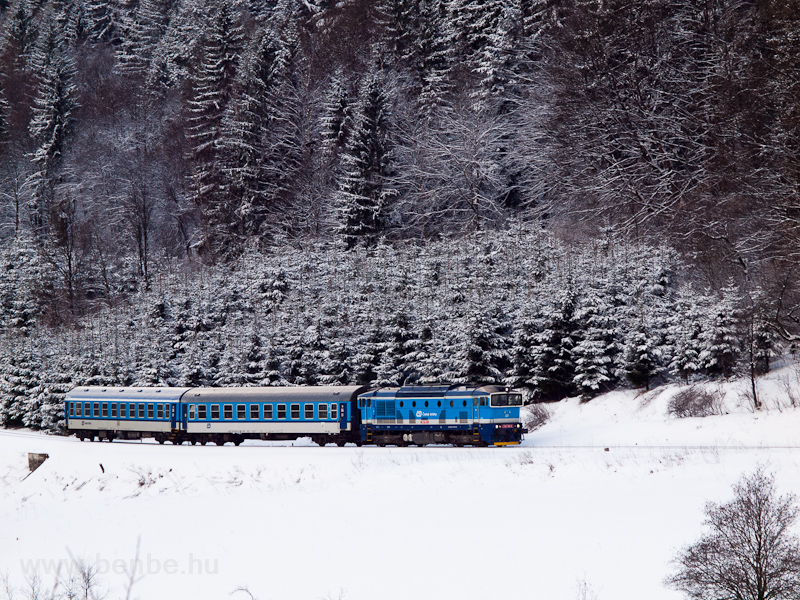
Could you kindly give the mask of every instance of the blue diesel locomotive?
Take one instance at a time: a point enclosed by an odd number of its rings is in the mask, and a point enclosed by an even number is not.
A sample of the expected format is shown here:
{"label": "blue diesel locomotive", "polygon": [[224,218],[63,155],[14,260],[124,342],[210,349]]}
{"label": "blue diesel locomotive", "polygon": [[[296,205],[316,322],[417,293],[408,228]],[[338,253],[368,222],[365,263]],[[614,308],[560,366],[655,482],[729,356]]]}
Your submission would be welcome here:
{"label": "blue diesel locomotive", "polygon": [[525,432],[520,421],[521,394],[509,388],[489,385],[428,385],[373,389],[363,386],[255,387],[238,388],[98,387],[76,387],[65,396],[65,415],[67,430],[83,440],[141,439],[150,436],[160,443],[225,444],[231,442],[237,445],[246,439],[287,440],[308,437],[320,445],[334,444],[419,445],[444,443],[481,446],[519,444]]}

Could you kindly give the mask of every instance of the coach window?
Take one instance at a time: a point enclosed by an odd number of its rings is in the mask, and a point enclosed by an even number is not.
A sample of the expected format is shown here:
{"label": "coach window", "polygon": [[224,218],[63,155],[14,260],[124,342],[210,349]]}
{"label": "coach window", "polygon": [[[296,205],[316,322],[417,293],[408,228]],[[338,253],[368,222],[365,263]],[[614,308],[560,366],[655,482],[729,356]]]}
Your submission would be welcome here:
{"label": "coach window", "polygon": [[334,420],[338,419],[338,404],[334,403],[335,404],[331,404],[331,419]]}
{"label": "coach window", "polygon": [[110,416],[113,418],[117,418],[117,403],[112,403],[110,409]]}
{"label": "coach window", "polygon": [[207,418],[207,409],[206,405],[202,404],[201,404],[197,406],[197,418],[200,420],[206,420]]}
{"label": "coach window", "polygon": [[251,404],[250,407],[250,419],[253,420],[259,420],[259,405],[257,404]]}
{"label": "coach window", "polygon": [[80,403],[72,403],[74,404],[75,412],[75,416],[79,416],[78,417],[82,416],[82,404]]}
{"label": "coach window", "polygon": [[161,419],[165,418],[164,417],[163,404],[157,404],[156,407],[156,418]]}
{"label": "coach window", "polygon": [[147,418],[149,419],[153,419],[154,417],[154,405],[148,402],[147,407]]}
{"label": "coach window", "polygon": [[282,419],[286,419],[286,405],[284,404],[278,404],[277,407],[277,417],[279,420]]}
{"label": "coach window", "polygon": [[326,404],[320,404],[318,407],[318,413],[319,419],[327,419],[328,417],[328,405]]}
{"label": "coach window", "polygon": [[272,420],[273,418],[273,405],[271,404],[265,404],[263,408],[263,416],[264,420]]}
{"label": "coach window", "polygon": [[127,406],[124,402],[119,405],[119,417],[122,418],[126,418],[127,416],[127,412],[126,410]]}
{"label": "coach window", "polygon": [[99,408],[100,404],[98,403],[94,403],[93,416],[95,417],[99,417],[100,415]]}
{"label": "coach window", "polygon": [[237,404],[237,419],[240,420],[246,420],[246,405],[244,404]]}
{"label": "coach window", "polygon": [[486,406],[486,399],[485,397],[481,397],[480,400],[480,406]]}
{"label": "coach window", "polygon": [[291,404],[291,414],[290,416],[292,420],[298,420],[300,417],[300,405],[298,404]]}
{"label": "coach window", "polygon": [[211,406],[211,420],[219,420],[220,416],[219,407],[219,405],[215,404]]}
{"label": "coach window", "polygon": [[233,416],[233,405],[229,404],[225,404],[227,405],[223,405],[223,416],[225,420],[231,420]]}
{"label": "coach window", "polygon": [[474,406],[478,406],[479,404],[479,400],[478,398],[474,398],[473,400],[473,404]]}
{"label": "coach window", "polygon": [[75,415],[75,405],[74,403],[70,403],[69,406],[69,415],[70,417],[74,417]]}
{"label": "coach window", "polygon": [[310,403],[304,405],[304,418],[307,420],[312,420],[314,417],[314,405]]}
{"label": "coach window", "polygon": [[144,409],[145,405],[143,403],[139,403],[141,404],[138,404],[138,418],[142,419],[145,418],[145,414]]}
{"label": "coach window", "polygon": [[188,406],[188,419],[191,420],[195,420],[195,415],[196,417],[195,410],[195,405],[192,404]]}

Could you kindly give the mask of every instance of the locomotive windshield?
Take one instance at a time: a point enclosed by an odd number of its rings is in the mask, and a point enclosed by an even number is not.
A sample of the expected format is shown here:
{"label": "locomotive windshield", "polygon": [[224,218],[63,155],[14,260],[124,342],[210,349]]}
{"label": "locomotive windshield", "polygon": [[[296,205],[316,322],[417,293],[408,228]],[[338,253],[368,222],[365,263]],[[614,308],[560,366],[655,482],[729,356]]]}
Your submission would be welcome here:
{"label": "locomotive windshield", "polygon": [[511,393],[513,394],[492,394],[491,399],[491,405],[496,407],[503,406],[522,406],[522,394]]}

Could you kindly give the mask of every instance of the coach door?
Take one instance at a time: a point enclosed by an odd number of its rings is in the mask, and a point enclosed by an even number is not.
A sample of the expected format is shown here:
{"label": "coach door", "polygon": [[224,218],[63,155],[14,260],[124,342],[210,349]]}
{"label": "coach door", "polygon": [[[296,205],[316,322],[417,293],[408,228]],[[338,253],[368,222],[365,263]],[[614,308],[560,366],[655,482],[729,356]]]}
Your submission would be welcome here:
{"label": "coach door", "polygon": [[339,403],[339,416],[340,430],[344,430],[347,429],[347,422],[346,403]]}

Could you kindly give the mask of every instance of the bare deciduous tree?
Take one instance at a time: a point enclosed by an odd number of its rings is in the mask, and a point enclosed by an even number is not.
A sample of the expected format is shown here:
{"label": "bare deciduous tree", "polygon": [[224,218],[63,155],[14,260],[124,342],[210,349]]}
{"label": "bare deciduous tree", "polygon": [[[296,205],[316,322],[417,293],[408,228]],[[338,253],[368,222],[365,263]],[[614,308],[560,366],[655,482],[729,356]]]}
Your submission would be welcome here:
{"label": "bare deciduous tree", "polygon": [[800,543],[790,530],[799,514],[795,495],[778,495],[773,475],[759,467],[753,474],[743,477],[734,487],[734,499],[724,504],[708,503],[705,509],[706,518],[704,524],[708,529],[697,542],[683,549],[674,560],[678,568],[678,572],[667,578],[665,584],[685,593],[688,598],[703,600],[786,600],[800,598]]}

